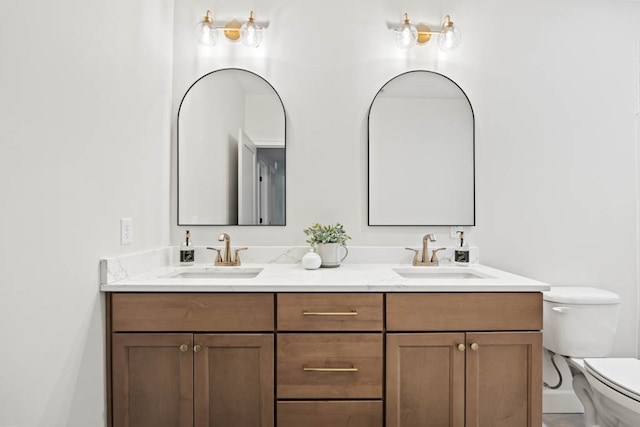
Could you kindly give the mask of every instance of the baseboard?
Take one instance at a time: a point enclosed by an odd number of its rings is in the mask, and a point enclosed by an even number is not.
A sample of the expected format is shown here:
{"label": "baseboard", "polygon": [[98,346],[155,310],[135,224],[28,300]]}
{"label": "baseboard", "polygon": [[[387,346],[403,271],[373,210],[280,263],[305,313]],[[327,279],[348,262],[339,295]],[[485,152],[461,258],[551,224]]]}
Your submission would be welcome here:
{"label": "baseboard", "polygon": [[557,390],[543,389],[543,413],[583,413],[584,410],[580,401],[572,390],[563,390],[561,389]]}

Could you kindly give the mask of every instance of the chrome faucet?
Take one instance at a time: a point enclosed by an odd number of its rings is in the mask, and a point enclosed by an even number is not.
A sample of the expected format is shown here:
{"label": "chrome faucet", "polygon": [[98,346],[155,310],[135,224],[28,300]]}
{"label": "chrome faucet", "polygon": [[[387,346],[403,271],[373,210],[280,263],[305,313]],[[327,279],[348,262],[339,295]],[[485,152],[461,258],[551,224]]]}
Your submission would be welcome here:
{"label": "chrome faucet", "polygon": [[408,248],[404,248],[415,252],[412,262],[413,266],[439,266],[439,261],[437,257],[437,252],[445,249],[444,247],[432,250],[432,254],[429,260],[428,253],[428,243],[437,241],[433,234],[428,234],[423,237],[422,254],[420,258],[418,249]]}
{"label": "chrome faucet", "polygon": [[218,238],[219,241],[224,241],[224,252],[221,254],[222,249],[211,247],[207,247],[207,249],[218,251],[213,265],[220,266],[240,266],[241,263],[239,255],[239,251],[248,249],[248,247],[244,247],[235,249],[233,261],[231,258],[231,246],[230,241],[231,239],[229,235],[225,233],[221,233]]}

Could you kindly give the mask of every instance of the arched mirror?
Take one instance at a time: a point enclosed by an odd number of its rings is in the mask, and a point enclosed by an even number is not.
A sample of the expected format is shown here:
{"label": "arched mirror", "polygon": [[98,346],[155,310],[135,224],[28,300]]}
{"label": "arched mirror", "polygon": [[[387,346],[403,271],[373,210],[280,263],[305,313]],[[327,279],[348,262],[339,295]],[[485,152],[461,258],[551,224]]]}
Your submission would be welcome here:
{"label": "arched mirror", "polygon": [[263,78],[254,73],[239,69],[222,69],[210,73],[197,80],[186,92],[179,107],[177,123],[178,175],[178,225],[285,225],[286,146],[285,113],[281,99],[272,86]]}
{"label": "arched mirror", "polygon": [[474,116],[470,102],[460,87],[450,79],[438,73],[426,71],[411,71],[393,78],[382,87],[374,98],[369,111],[368,172],[368,225],[475,225],[474,156]]}

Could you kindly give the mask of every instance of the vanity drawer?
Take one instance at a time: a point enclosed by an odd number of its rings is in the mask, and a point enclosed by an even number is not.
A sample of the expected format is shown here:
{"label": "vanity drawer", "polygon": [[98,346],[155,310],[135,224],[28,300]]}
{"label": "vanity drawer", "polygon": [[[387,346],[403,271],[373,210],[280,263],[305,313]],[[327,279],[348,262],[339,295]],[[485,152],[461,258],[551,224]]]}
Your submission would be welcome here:
{"label": "vanity drawer", "polygon": [[388,331],[467,331],[538,330],[542,329],[542,295],[539,291],[529,293],[399,293],[387,294],[386,310],[387,312],[386,323]]}
{"label": "vanity drawer", "polygon": [[220,332],[265,331],[274,331],[274,294],[251,294],[183,293],[179,294],[169,293],[113,293],[112,298],[112,332],[129,331],[159,331],[163,332],[186,331]]}
{"label": "vanity drawer", "polygon": [[277,398],[325,398],[329,399],[350,398],[382,398],[383,343],[382,334],[372,333],[318,333],[312,334],[280,333],[277,337]]}
{"label": "vanity drawer", "polygon": [[277,427],[315,427],[338,426],[361,427],[383,427],[383,413],[381,401],[287,401],[277,403]]}
{"label": "vanity drawer", "polygon": [[281,331],[382,331],[383,325],[383,294],[367,294],[306,293],[302,294],[277,294],[277,328]]}

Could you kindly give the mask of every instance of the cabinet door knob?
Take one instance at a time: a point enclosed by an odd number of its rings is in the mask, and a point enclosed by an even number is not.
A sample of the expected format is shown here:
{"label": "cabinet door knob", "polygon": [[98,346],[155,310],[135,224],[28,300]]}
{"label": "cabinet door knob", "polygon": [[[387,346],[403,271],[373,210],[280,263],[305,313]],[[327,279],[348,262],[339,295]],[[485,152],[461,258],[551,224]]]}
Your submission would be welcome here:
{"label": "cabinet door knob", "polygon": [[479,346],[477,343],[472,343],[471,345],[471,349],[474,351],[478,350]]}
{"label": "cabinet door knob", "polygon": [[464,344],[461,343],[460,345],[459,343],[457,347],[459,351],[465,351],[466,348]]}
{"label": "cabinet door knob", "polygon": [[196,353],[201,351],[202,347],[199,345],[195,345],[193,349],[194,353],[195,351]]}
{"label": "cabinet door knob", "polygon": [[189,346],[186,344],[182,344],[180,347],[180,351],[182,352],[186,352],[187,351]]}

